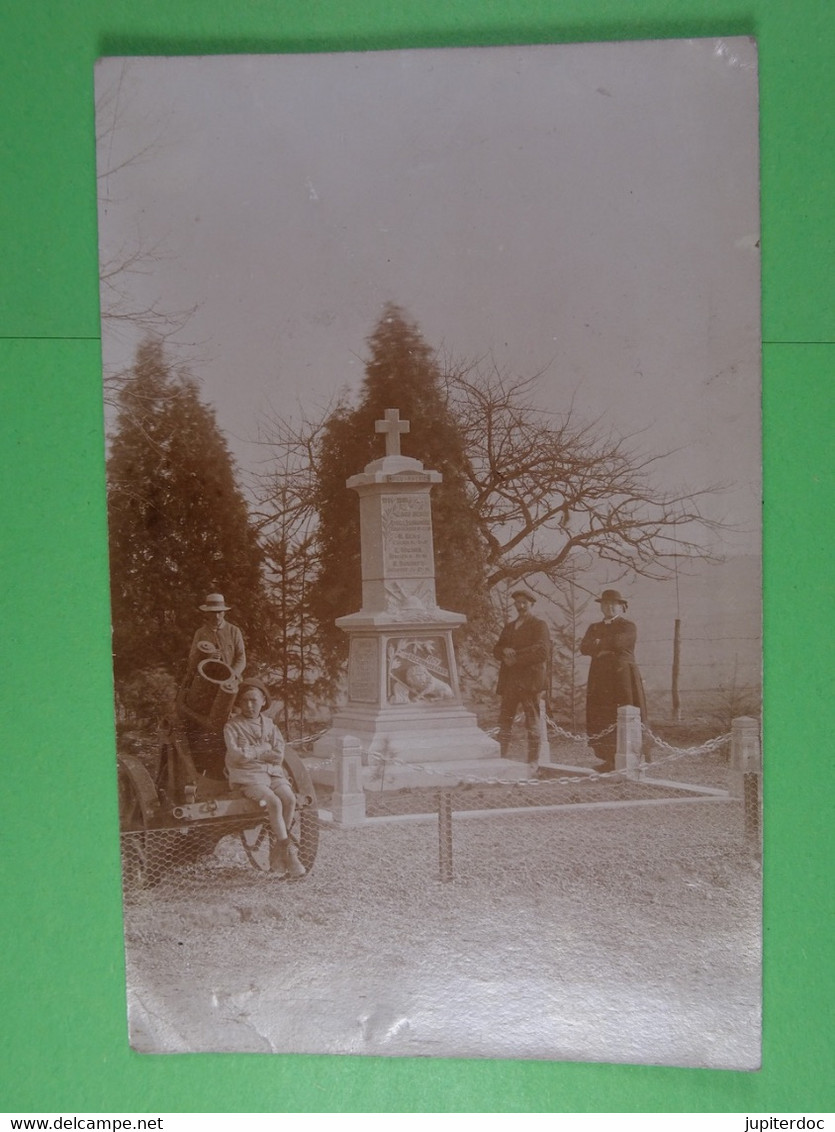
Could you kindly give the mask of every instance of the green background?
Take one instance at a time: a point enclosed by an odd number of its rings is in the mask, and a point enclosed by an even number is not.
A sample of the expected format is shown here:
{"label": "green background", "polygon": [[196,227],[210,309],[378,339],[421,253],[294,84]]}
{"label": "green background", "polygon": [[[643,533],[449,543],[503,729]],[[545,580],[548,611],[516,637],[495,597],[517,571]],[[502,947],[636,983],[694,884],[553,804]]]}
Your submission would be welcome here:
{"label": "green background", "polygon": [[[0,532],[0,632],[7,643],[1,682],[3,995],[0,1108],[9,1111],[494,1111],[827,1111],[833,1107],[831,858],[832,742],[826,730],[830,671],[832,459],[828,437],[835,312],[833,305],[833,114],[832,53],[835,7],[830,0],[416,0],[399,9],[387,0],[4,0],[0,4],[0,233]],[[759,1074],[559,1063],[240,1055],[138,1056],[126,1041],[110,678],[97,274],[92,64],[102,54],[285,52],[730,35],[756,35],[760,51],[763,238],[766,673],[765,1022],[763,1068]]]}

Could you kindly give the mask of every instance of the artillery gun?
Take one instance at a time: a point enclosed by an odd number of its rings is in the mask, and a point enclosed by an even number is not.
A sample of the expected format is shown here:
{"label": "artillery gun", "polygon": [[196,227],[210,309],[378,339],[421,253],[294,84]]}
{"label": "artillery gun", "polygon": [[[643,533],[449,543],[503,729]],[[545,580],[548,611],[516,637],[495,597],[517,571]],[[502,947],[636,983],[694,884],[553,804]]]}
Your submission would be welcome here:
{"label": "artillery gun", "polygon": [[[232,835],[239,837],[249,861],[256,869],[268,871],[273,836],[264,806],[246,798],[226,780],[223,728],[232,710],[240,683],[230,667],[209,647],[190,680],[179,691],[173,717],[162,721],[158,756],[153,774],[138,756],[126,753],[118,755],[118,788],[123,877],[125,889],[154,885],[173,868],[189,865],[213,853],[220,839]],[[319,830],[317,798],[311,776],[301,757],[288,747],[285,752],[284,767],[296,795],[296,813],[289,835],[308,874],[317,854]]]}

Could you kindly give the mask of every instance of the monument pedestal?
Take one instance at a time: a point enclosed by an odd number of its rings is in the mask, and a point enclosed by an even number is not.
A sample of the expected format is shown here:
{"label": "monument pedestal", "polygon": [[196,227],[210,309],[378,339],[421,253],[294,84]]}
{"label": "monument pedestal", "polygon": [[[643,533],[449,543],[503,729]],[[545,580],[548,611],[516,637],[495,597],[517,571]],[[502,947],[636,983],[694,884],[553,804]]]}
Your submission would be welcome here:
{"label": "monument pedestal", "polygon": [[373,753],[403,763],[436,763],[498,757],[499,745],[478,727],[475,716],[462,705],[452,634],[453,628],[465,624],[466,616],[439,608],[436,601],[430,497],[431,486],[441,480],[440,473],[425,469],[419,461],[399,454],[399,433],[408,429],[395,410],[387,410],[385,421],[377,422],[378,431],[388,432],[386,457],[369,463],[362,474],[350,478],[347,485],[360,495],[362,582],[362,609],[335,622],[349,636],[348,703],[335,713],[332,728],[314,744],[314,758],[332,759],[346,736],[357,737],[365,765]]}
{"label": "monument pedestal", "polygon": [[406,763],[434,763],[499,757],[499,744],[478,727],[475,715],[462,705],[450,625],[463,623],[463,616],[436,609],[422,620],[381,615],[371,618],[361,613],[338,619],[337,624],[350,635],[348,678],[348,703],[335,713],[332,727],[314,746],[314,758],[330,758],[347,735],[357,738],[363,753],[363,764],[376,763],[371,754]]}
{"label": "monument pedestal", "polygon": [[436,712],[429,720],[423,713],[394,711],[353,711],[347,707],[335,716],[332,728],[315,743],[314,758],[329,758],[345,737],[353,736],[359,740],[364,764],[368,764],[371,753],[405,763],[426,763],[494,758],[499,756],[499,744],[479,728],[473,714],[460,706]]}

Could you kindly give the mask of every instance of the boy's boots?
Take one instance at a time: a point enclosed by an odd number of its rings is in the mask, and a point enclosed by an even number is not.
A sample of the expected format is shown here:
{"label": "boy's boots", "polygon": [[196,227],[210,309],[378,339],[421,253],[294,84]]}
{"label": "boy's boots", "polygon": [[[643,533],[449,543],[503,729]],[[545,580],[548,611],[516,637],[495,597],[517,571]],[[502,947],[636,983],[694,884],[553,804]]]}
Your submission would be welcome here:
{"label": "boy's boots", "polygon": [[276,840],[272,843],[270,850],[270,870],[282,873],[286,872],[288,865],[286,852],[287,842],[280,842]]}
{"label": "boy's boots", "polygon": [[271,869],[276,872],[285,873],[291,878],[298,878],[305,875],[306,871],[299,859],[295,845],[290,840],[282,842],[276,841],[271,849],[270,858]]}
{"label": "boy's boots", "polygon": [[305,875],[306,871],[299,858],[296,847],[292,842],[289,842],[286,849],[287,871],[291,878],[298,878]]}

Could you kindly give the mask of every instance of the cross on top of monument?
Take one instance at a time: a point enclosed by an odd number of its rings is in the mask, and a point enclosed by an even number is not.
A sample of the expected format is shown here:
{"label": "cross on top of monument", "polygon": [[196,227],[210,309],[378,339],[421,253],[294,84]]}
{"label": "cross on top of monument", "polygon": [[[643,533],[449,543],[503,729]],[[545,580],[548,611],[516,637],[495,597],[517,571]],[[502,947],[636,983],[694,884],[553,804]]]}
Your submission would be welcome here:
{"label": "cross on top of monument", "polygon": [[386,456],[400,456],[400,435],[410,431],[410,422],[399,419],[399,409],[386,409],[384,415],[385,419],[375,421],[375,432],[386,434]]}

